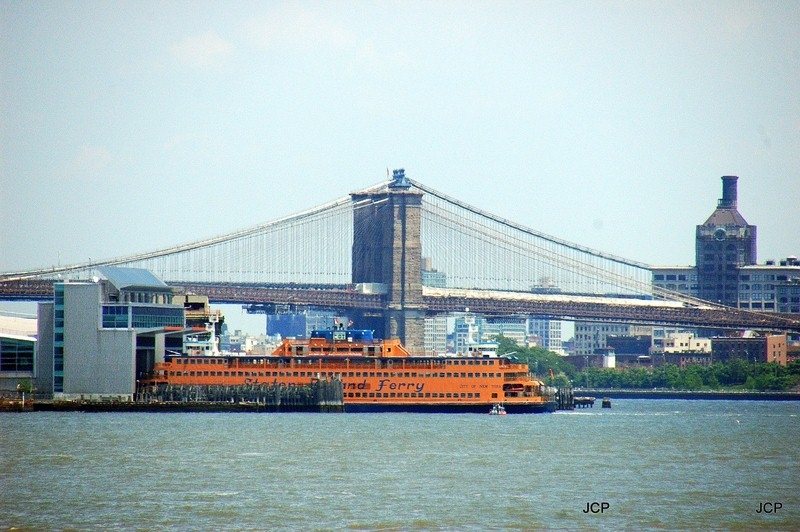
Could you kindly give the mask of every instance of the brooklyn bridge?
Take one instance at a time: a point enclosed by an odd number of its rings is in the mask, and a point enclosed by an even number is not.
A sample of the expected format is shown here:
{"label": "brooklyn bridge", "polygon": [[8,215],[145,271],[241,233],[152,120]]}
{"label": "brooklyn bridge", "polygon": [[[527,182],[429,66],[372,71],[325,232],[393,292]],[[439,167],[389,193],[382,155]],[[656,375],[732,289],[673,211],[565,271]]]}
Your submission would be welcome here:
{"label": "brooklyn bridge", "polygon": [[54,282],[93,279],[101,266],[143,267],[156,274],[179,293],[206,294],[213,303],[239,303],[266,310],[275,305],[332,309],[345,313],[385,337],[400,337],[412,352],[422,351],[425,316],[471,312],[492,316],[537,316],[559,319],[723,329],[800,332],[800,315],[752,312],[723,306],[653,286],[650,266],[550,236],[459,201],[406,177],[403,170],[395,170],[394,178],[317,207],[293,215],[225,235],[140,254],[85,263],[0,274],[0,300],[44,300],[52,298]]}

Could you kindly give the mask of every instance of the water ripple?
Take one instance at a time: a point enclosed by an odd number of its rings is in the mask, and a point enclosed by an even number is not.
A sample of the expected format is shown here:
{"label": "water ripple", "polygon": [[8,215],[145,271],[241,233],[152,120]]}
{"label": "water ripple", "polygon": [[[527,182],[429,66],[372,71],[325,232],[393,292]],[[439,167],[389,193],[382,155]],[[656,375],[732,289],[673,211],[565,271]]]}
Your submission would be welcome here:
{"label": "water ripple", "polygon": [[[792,530],[800,520],[800,499],[795,476],[800,465],[798,405],[791,403],[617,400],[610,410],[562,412],[552,415],[509,416],[499,419],[478,415],[175,414],[0,414],[0,485],[13,487],[13,496],[0,500],[0,525],[4,528],[48,529],[283,530],[360,530],[747,529]],[[756,513],[762,502],[781,502],[782,509],[769,515]],[[591,502],[609,504],[601,514],[584,511]]]}

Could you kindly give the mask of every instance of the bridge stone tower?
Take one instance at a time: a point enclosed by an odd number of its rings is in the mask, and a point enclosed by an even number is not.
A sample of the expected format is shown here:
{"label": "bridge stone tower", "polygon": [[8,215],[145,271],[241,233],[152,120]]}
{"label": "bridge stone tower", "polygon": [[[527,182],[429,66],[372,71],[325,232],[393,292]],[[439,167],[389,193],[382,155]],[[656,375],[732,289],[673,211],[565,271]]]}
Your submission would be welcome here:
{"label": "bridge stone tower", "polygon": [[[386,304],[383,316],[374,316],[371,325],[384,338],[399,338],[412,353],[421,355],[424,351],[424,325],[425,307],[422,295],[422,252],[420,236],[420,216],[422,193],[411,189],[411,185],[401,169],[394,171],[393,181],[386,187],[351,194],[354,207],[354,234],[352,254],[352,282],[357,283],[381,283],[387,287]],[[368,316],[363,316],[364,321],[368,321]]]}

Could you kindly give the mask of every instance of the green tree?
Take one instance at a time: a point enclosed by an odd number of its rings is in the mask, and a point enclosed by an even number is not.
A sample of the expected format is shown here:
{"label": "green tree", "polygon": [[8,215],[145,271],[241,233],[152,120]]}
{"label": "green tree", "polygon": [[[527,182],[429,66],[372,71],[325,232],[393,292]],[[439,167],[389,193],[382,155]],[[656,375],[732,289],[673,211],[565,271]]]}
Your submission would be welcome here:
{"label": "green tree", "polygon": [[703,388],[703,382],[701,368],[697,365],[690,365],[681,372],[680,387],[687,390],[699,390]]}
{"label": "green tree", "polygon": [[739,359],[733,359],[725,363],[716,363],[710,366],[690,365],[683,368],[670,364],[650,368],[636,367],[617,369],[585,368],[581,373],[574,376],[576,386],[595,388],[662,388],[692,390],[713,389],[789,390],[800,387],[800,363],[794,362],[784,367],[774,363],[752,363]]}
{"label": "green tree", "polygon": [[545,379],[545,383],[550,386],[553,386],[557,388],[568,388],[571,386],[570,379],[563,372],[557,374],[553,377],[548,377]]}
{"label": "green tree", "polygon": [[702,378],[703,384],[707,387],[711,389],[718,389],[720,386],[715,368],[712,366],[707,366],[703,368],[702,374]]}
{"label": "green tree", "polygon": [[725,386],[735,386],[745,384],[747,378],[751,373],[750,363],[739,358],[735,358],[721,365],[719,376],[719,382]]}
{"label": "green tree", "polygon": [[499,335],[496,339],[498,346],[497,351],[498,355],[514,356],[522,362],[528,364],[532,372],[543,377],[548,377],[552,374],[564,373],[568,378],[576,374],[575,367],[558,354],[542,348],[538,347],[529,348],[521,346],[512,339]]}

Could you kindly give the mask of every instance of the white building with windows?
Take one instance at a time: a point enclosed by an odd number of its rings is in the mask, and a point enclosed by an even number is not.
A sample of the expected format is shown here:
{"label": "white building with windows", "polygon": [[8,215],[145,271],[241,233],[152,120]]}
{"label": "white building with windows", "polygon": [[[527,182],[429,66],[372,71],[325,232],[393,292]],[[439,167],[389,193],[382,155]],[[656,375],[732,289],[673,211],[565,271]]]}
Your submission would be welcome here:
{"label": "white building with windows", "polygon": [[[424,318],[424,346],[425,354],[432,355],[446,353],[447,349],[448,319],[446,316],[435,316]],[[423,257],[422,278],[422,285],[426,286],[444,288],[447,284],[446,273],[435,270],[429,257]]]}
{"label": "white building with windows", "polygon": [[744,266],[739,269],[738,276],[738,308],[766,312],[800,313],[800,261],[794,256],[778,261],[770,260],[761,265]]}
{"label": "white building with windows", "polygon": [[[659,293],[664,291],[695,298],[699,297],[699,285],[697,268],[690,266],[667,266],[665,267],[654,267],[652,271],[654,292]],[[652,348],[658,351],[662,351],[668,339],[680,335],[697,335],[697,329],[681,327],[666,327],[661,326],[652,328]]]}
{"label": "white building with windows", "polygon": [[711,339],[699,337],[690,333],[675,333],[666,338],[660,348],[654,348],[652,352],[667,353],[711,353]]}
{"label": "white building with windows", "polygon": [[542,342],[541,347],[561,355],[565,355],[562,339],[562,322],[559,320],[529,318],[528,323],[528,333],[541,338]]}
{"label": "white building with windows", "polygon": [[466,353],[470,351],[470,347],[479,344],[489,344],[496,341],[497,337],[501,335],[514,341],[521,346],[525,346],[526,336],[526,320],[518,318],[507,318],[495,320],[488,320],[481,316],[470,314],[456,318],[454,327],[455,349],[456,353]]}
{"label": "white building with windows", "polygon": [[136,392],[136,382],[148,372],[156,361],[162,361],[169,347],[180,353],[186,320],[184,306],[172,304],[173,290],[147,270],[109,267],[99,269],[104,278],[93,282],[71,282],[55,283],[53,302],[38,303],[38,339],[36,388],[43,394],[52,394],[54,398],[65,399],[116,397],[131,400]]}
{"label": "white building with windows", "polygon": [[652,334],[652,327],[626,324],[612,323],[584,322],[580,321],[575,323],[574,346],[574,355],[584,356],[593,355],[600,350],[608,347],[607,340],[609,336],[644,336]]}

